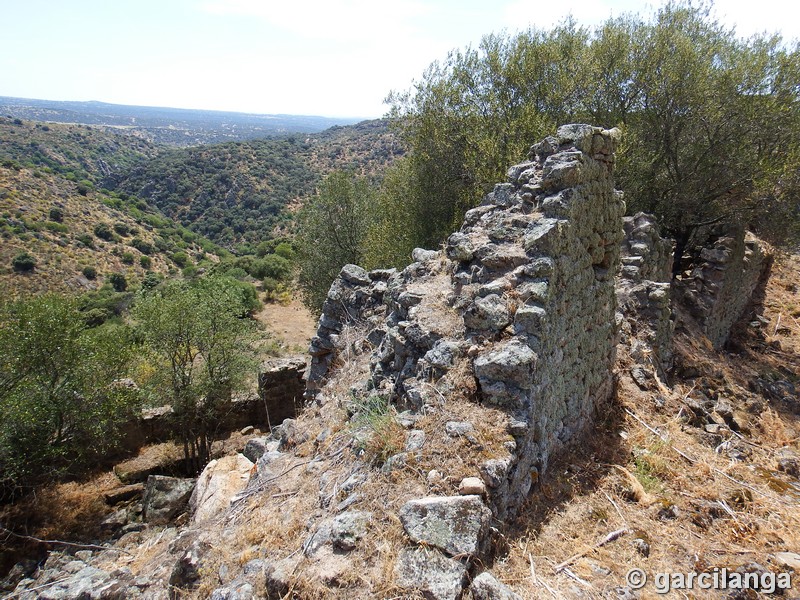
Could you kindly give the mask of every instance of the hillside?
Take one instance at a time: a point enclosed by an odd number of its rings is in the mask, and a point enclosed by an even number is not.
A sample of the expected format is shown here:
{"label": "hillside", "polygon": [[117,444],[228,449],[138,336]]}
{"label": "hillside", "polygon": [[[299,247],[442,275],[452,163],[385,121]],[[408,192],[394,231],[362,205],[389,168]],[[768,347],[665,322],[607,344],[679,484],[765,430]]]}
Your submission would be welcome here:
{"label": "hillside", "polygon": [[[215,245],[174,223],[144,201],[96,188],[94,181],[155,154],[155,148],[146,142],[124,138],[83,126],[49,125],[0,120],[0,200],[0,287],[15,294],[50,290],[83,291],[98,289],[115,273],[123,275],[128,283],[140,281],[150,272],[166,275],[195,264],[211,264],[218,260]],[[20,253],[29,253],[36,265],[30,270],[15,270],[11,261]]]}
{"label": "hillside", "polygon": [[[649,215],[625,216],[611,176],[618,131],[571,124],[536,146],[530,161],[515,165],[440,250],[414,250],[413,263],[401,271],[345,266],[331,288],[310,350],[305,410],[262,435],[249,426],[230,437],[252,436],[242,454],[211,462],[196,480],[153,478],[130,494],[110,473],[86,482],[53,486],[30,501],[44,508],[16,540],[51,550],[64,544],[40,541],[81,531],[81,544],[52,552],[43,564],[20,564],[6,587],[21,598],[50,597],[77,598],[89,588],[122,597],[257,598],[424,598],[440,600],[550,598],[655,598],[670,590],[695,598],[766,599],[800,571],[798,415],[799,256],[772,256],[769,246],[738,229],[705,248],[692,271],[671,279],[671,241],[662,238]],[[169,516],[158,512],[169,501],[159,490],[175,490]],[[117,505],[104,507],[100,493]]]}
{"label": "hillside", "polygon": [[369,121],[346,127],[334,127],[319,134],[221,144],[184,149],[168,149],[128,170],[104,179],[105,187],[143,198],[183,225],[230,249],[236,248],[244,243],[253,244],[286,231],[290,223],[293,211],[302,200],[312,194],[323,177],[335,169],[349,169],[374,180],[380,179],[382,171],[404,151],[384,121]]}

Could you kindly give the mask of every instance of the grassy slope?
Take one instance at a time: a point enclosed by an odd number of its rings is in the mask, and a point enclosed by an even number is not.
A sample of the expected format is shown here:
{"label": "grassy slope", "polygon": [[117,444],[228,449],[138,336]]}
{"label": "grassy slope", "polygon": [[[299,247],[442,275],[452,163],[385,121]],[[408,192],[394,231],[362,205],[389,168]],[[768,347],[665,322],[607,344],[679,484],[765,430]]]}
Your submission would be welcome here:
{"label": "grassy slope", "polygon": [[[150,270],[165,274],[177,271],[178,267],[170,258],[176,252],[185,252],[193,263],[202,259],[216,261],[212,244],[182,229],[141,201],[114,197],[106,191],[95,189],[93,182],[109,173],[114,173],[154,154],[156,148],[141,141],[80,126],[46,125],[26,122],[16,125],[11,120],[0,119],[0,232],[0,287],[14,294],[49,290],[76,291],[99,288],[111,272],[123,273],[130,283],[139,280]],[[15,273],[11,266],[12,257],[25,250],[35,258],[37,267],[29,274]],[[154,247],[150,257],[152,264],[147,270],[141,266],[142,252],[130,245],[136,237]],[[113,230],[115,224],[124,234],[115,233],[111,241],[100,239],[93,232],[98,223],[105,223]],[[96,268],[98,276],[93,282],[82,275],[83,268],[89,266]],[[63,212],[61,223],[50,220],[50,211],[55,208]]]}

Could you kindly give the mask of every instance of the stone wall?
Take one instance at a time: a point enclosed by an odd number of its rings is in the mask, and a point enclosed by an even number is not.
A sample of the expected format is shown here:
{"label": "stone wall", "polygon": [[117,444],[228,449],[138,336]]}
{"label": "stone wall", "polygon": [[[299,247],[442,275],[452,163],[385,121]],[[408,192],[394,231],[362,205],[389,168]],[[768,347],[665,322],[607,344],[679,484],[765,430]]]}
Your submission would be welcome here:
{"label": "stone wall", "polygon": [[690,275],[677,282],[677,290],[684,303],[714,346],[718,348],[724,345],[734,324],[741,316],[760,280],[771,263],[771,256],[760,241],[740,228],[730,228],[722,232],[712,244],[703,249]]}
{"label": "stone wall", "polygon": [[613,394],[612,368],[616,343],[614,278],[618,268],[624,202],[614,190],[612,174],[618,131],[571,124],[532,148],[530,161],[509,168],[509,182],[497,185],[480,206],[467,212],[462,228],[448,239],[444,251],[414,250],[414,262],[401,272],[385,271],[368,272],[349,264],[331,288],[311,350],[313,358],[308,377],[310,395],[324,403],[324,382],[349,342],[341,337],[351,327],[363,327],[372,352],[369,377],[353,389],[388,395],[400,408],[415,411],[435,410],[436,403],[473,388],[473,400],[502,409],[506,414],[509,439],[480,470],[489,490],[489,504],[498,518],[514,512],[522,503],[553,452],[585,430]]}
{"label": "stone wall", "polygon": [[[306,361],[303,356],[269,360],[261,366],[258,376],[259,387],[257,396],[233,398],[224,409],[219,431],[226,432],[233,431],[251,425],[265,429],[269,425],[276,426],[287,418],[295,417],[298,411],[302,407],[305,388],[304,372],[306,368]],[[147,444],[159,443],[174,439],[175,429],[175,417],[170,406],[163,406],[157,408],[144,410],[140,418],[132,420],[124,425],[121,432],[120,453],[126,453],[137,450]],[[108,458],[114,458],[119,455],[113,455]]]}
{"label": "stone wall", "polygon": [[672,347],[672,336],[674,328],[671,306],[671,284],[673,245],[672,241],[660,237],[654,216],[641,213],[623,218],[624,237],[621,246],[621,266],[616,283],[618,307],[618,321],[620,328],[620,344],[627,344],[629,354],[641,365],[652,366],[663,378],[671,368],[673,356]]}
{"label": "stone wall", "polygon": [[250,421],[244,425],[268,425],[272,427],[279,424],[288,418],[294,418],[304,403],[306,359],[301,357],[271,359],[263,364],[258,375],[258,399],[257,406],[253,406],[248,416]]}

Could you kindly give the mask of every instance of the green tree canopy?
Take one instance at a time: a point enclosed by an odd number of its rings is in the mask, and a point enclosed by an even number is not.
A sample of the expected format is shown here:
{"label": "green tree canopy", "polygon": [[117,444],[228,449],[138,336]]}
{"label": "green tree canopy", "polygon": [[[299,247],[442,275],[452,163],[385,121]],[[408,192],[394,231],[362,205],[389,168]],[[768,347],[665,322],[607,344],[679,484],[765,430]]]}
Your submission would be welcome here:
{"label": "green tree canopy", "polygon": [[120,383],[130,362],[132,347],[129,328],[119,325],[107,325],[89,329],[74,300],[57,294],[47,294],[5,304],[0,309],[0,471],[6,483],[27,485],[78,469],[115,445],[118,426],[131,417],[138,406],[138,395],[131,387]]}
{"label": "green tree canopy", "polygon": [[769,234],[774,224],[799,219],[796,197],[788,196],[800,164],[800,48],[784,45],[780,37],[762,35],[743,40],[711,18],[708,7],[670,2],[648,18],[633,14],[611,19],[594,30],[578,26],[571,18],[550,31],[533,29],[514,35],[487,35],[477,47],[451,52],[444,61],[433,63],[409,92],[390,95],[393,124],[412,151],[387,176],[381,200],[382,222],[370,235],[370,255],[407,258],[414,246],[434,247],[497,181],[503,181],[506,167],[525,158],[530,144],[553,132],[558,124],[584,122],[607,127],[621,126],[625,133],[616,168],[618,184],[626,193],[629,209],[655,212],[666,229],[683,247],[704,223],[733,222],[756,227]]}
{"label": "green tree canopy", "polygon": [[199,470],[209,458],[211,445],[221,418],[229,404],[232,392],[241,389],[253,364],[250,345],[253,322],[241,316],[246,313],[249,300],[238,282],[227,277],[211,276],[192,281],[172,279],[150,290],[143,290],[132,311],[151,358],[155,364],[154,375],[148,383],[148,389],[161,400],[169,400],[175,413],[178,436],[183,443],[186,457]]}
{"label": "green tree canopy", "polygon": [[365,241],[368,230],[376,212],[375,192],[364,178],[348,172],[336,171],[324,179],[317,195],[308,200],[299,217],[298,254],[299,282],[306,303],[313,311],[318,311],[324,301],[331,284],[345,264],[363,264],[365,256]]}

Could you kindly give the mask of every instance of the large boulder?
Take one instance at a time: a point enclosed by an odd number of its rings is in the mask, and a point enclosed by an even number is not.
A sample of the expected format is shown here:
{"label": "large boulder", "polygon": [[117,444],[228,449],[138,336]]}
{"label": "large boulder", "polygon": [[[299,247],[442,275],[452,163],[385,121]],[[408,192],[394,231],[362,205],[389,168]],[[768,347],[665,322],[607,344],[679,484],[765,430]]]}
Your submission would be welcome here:
{"label": "large boulder", "polygon": [[195,523],[210,520],[229,506],[232,498],[246,486],[250,478],[254,463],[240,453],[233,456],[226,456],[208,463],[198,479],[189,501],[190,512]]}

